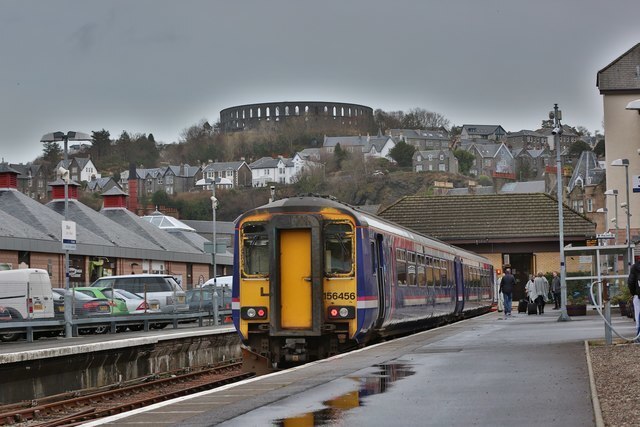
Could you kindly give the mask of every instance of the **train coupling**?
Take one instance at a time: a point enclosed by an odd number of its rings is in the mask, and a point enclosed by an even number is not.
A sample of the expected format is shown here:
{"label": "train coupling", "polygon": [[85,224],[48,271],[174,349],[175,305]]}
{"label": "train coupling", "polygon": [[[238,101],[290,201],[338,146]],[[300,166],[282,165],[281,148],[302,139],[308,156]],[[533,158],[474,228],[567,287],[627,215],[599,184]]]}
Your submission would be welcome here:
{"label": "train coupling", "polygon": [[306,346],[306,340],[301,338],[295,339],[286,339],[285,344],[282,349],[285,361],[290,362],[308,362],[308,356]]}

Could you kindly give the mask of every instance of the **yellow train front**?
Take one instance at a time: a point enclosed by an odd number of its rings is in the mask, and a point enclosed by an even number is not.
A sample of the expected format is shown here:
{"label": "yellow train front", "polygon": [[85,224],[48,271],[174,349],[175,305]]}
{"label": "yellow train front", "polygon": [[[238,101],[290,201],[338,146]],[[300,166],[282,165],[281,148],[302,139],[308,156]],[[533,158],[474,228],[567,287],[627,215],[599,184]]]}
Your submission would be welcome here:
{"label": "yellow train front", "polygon": [[[235,226],[234,273],[232,296],[233,321],[244,345],[276,365],[314,360],[343,352],[365,343],[374,336],[387,336],[419,329],[435,318],[441,323],[442,318],[450,315],[461,316],[464,309],[489,309],[492,297],[489,276],[492,272],[485,259],[438,241],[417,234],[328,198],[318,197],[294,197],[276,201],[250,211],[238,218]],[[465,289],[463,278],[464,273],[475,279]]]}

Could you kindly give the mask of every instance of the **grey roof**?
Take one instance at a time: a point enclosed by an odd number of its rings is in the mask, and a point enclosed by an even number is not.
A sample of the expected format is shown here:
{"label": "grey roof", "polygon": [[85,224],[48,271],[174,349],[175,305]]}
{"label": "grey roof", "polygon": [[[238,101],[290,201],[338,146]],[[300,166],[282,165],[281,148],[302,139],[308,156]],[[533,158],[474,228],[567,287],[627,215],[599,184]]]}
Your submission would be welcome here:
{"label": "grey roof", "polygon": [[605,170],[601,168],[599,163],[596,158],[595,154],[591,151],[583,151],[574,169],[572,176],[569,181],[568,188],[570,193],[578,184],[582,187],[592,185],[597,185],[604,181],[606,174]]}
{"label": "grey roof", "polygon": [[20,172],[14,168],[10,166],[9,165],[9,164],[2,162],[4,163],[0,163],[0,173],[12,172],[13,173],[19,174]]}
{"label": "grey roof", "polygon": [[[212,230],[213,226],[212,221],[196,220],[181,220],[182,222],[196,230],[197,233],[206,234],[212,234]],[[222,234],[232,235],[235,233],[234,222],[222,221],[216,221],[216,232]]]}
{"label": "grey roof", "polygon": [[499,192],[499,193],[504,194],[508,193],[512,194],[519,193],[517,194],[528,193],[545,193],[545,180],[539,180],[537,181],[513,182],[507,183],[503,185]]}
{"label": "grey roof", "polygon": [[640,79],[638,74],[640,74],[640,43],[637,43],[627,51],[618,57],[598,72],[597,75],[596,85],[599,89],[601,93],[611,91],[630,90],[632,94],[640,92]]}
{"label": "grey roof", "polygon": [[203,172],[207,172],[212,170],[217,172],[219,171],[232,170],[236,171],[240,169],[240,167],[246,162],[242,161],[236,161],[234,162],[217,162],[208,164],[203,170]]}
{"label": "grey roof", "polygon": [[[363,136],[347,136],[329,137],[325,136],[323,144],[323,147],[334,147],[339,143],[341,147],[348,146],[358,146],[369,147],[373,145],[382,147],[389,139],[389,136]],[[363,151],[369,151],[368,149]]]}
{"label": "grey roof", "polygon": [[129,194],[125,192],[118,186],[114,186],[109,189],[101,194],[103,196],[110,196],[123,195],[127,196]]}
{"label": "grey roof", "polygon": [[519,131],[510,133],[507,136],[507,138],[513,137],[526,136],[544,137],[544,135],[532,130],[526,130],[524,129]]}
{"label": "grey roof", "polygon": [[152,242],[163,249],[168,250],[189,253],[203,253],[203,247],[197,252],[191,245],[187,245],[182,241],[171,234],[155,226],[139,217],[128,210],[123,208],[103,208],[100,212],[102,215],[117,223],[134,234]]}
{"label": "grey roof", "polygon": [[94,191],[103,189],[110,181],[113,181],[115,185],[118,185],[112,177],[102,177],[90,181],[87,183],[87,187],[90,191]]}
{"label": "grey roof", "polygon": [[442,129],[435,130],[429,129],[424,130],[420,129],[390,129],[388,132],[392,137],[397,138],[401,136],[411,139],[418,139],[441,140],[449,140],[449,136],[447,131]]}
{"label": "grey roof", "polygon": [[[15,189],[0,189],[0,210],[13,219],[10,223],[22,230],[20,233],[25,234],[33,233],[33,236],[28,238],[35,240],[40,240],[44,235],[48,236],[48,240],[59,242],[55,252],[62,252],[61,245],[61,225],[64,218],[64,214],[59,214]],[[77,224],[77,244],[89,244],[107,246],[113,246],[113,243],[108,239],[103,238],[81,224]],[[35,229],[37,233],[33,232]]]}
{"label": "grey roof", "polygon": [[483,156],[481,157],[489,157],[494,158],[497,153],[499,149],[501,146],[501,144],[497,144],[493,143],[489,144],[477,144],[477,143],[468,148],[470,150],[474,147],[476,148],[478,152]]}
{"label": "grey roof", "polygon": [[470,192],[470,189],[466,187],[462,188],[454,188],[449,190],[446,194],[447,196],[452,195],[476,195],[495,194],[495,188],[492,186],[476,186]]}
{"label": "grey roof", "polygon": [[293,164],[292,159],[286,158],[279,158],[263,157],[248,165],[252,169],[270,169],[277,168],[280,161],[281,161],[287,166],[292,166]]}
{"label": "grey roof", "polygon": [[307,160],[319,160],[320,158],[320,149],[318,148],[306,148],[298,152],[299,156],[304,159]]}
{"label": "grey roof", "polygon": [[483,135],[489,135],[494,133],[502,126],[498,125],[482,125],[465,124],[462,129],[467,131],[467,133]]}
{"label": "grey roof", "polygon": [[[96,211],[74,199],[68,200],[68,215],[69,220],[74,221],[79,225],[91,230],[98,235],[117,246],[140,249],[155,250],[163,249],[155,243],[145,240]],[[55,199],[46,204],[46,206],[62,215],[64,214],[64,199]]]}

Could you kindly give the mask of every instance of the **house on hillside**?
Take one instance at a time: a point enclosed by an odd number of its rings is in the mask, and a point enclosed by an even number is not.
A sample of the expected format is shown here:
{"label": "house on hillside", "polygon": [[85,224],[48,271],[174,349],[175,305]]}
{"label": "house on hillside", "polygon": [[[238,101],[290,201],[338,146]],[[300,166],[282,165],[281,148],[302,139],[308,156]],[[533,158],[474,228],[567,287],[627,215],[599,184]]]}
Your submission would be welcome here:
{"label": "house on hillside", "polygon": [[99,193],[101,194],[111,189],[112,188],[116,187],[121,190],[121,189],[117,181],[112,177],[102,177],[100,178],[95,178],[88,182],[86,187],[87,191],[94,193]]}
{"label": "house on hillside", "polygon": [[25,164],[9,164],[10,168],[18,172],[17,179],[17,189],[24,194],[36,200],[43,200],[47,198],[47,183],[48,179],[42,166],[31,163]]}
{"label": "house on hillside", "polygon": [[551,156],[551,154],[545,144],[545,149],[517,149],[512,152],[515,159],[516,174],[518,181],[539,180],[544,177],[545,171],[547,166],[552,165],[555,160]]}
{"label": "house on hillside", "polygon": [[322,164],[306,159],[297,152],[293,158],[284,158],[280,156],[277,158],[264,157],[254,162],[249,165],[252,175],[252,183],[253,187],[262,187],[266,186],[270,183],[291,184],[297,181],[301,174],[306,170],[310,170],[323,167]]}
{"label": "house on hillside", "polygon": [[56,165],[55,170],[57,170],[61,167],[68,170],[70,179],[79,183],[92,181],[93,177],[100,178],[101,176],[96,167],[90,158],[73,157],[66,161],[62,160]]}
{"label": "house on hillside", "polygon": [[483,140],[502,141],[506,136],[507,132],[499,125],[471,125],[465,124],[462,128],[460,136],[460,139]]}
{"label": "house on hillside", "polygon": [[449,149],[451,143],[448,131],[442,127],[437,129],[429,129],[425,130],[417,129],[391,129],[387,131],[387,134],[392,137],[395,143],[402,141],[414,146],[418,150],[432,150]]}
{"label": "house on hillside", "polygon": [[396,144],[390,136],[385,135],[371,136],[354,136],[324,137],[322,152],[333,155],[336,145],[340,145],[341,149],[350,153],[363,155],[364,159],[377,158],[386,158],[390,161],[393,161],[389,154]]}
{"label": "house on hillside", "polygon": [[218,179],[227,178],[232,184],[232,188],[252,187],[252,174],[251,169],[245,161],[237,161],[235,162],[217,162],[209,164],[203,168],[203,177],[210,179]]}
{"label": "house on hillside", "polygon": [[[202,177],[202,172],[201,167],[185,164],[177,166],[169,166],[158,168],[136,168],[137,194],[139,198],[146,196],[150,196],[157,191],[163,191],[170,195],[186,192],[194,190],[196,181]],[[124,192],[129,193],[130,171],[121,171],[119,184]]]}
{"label": "house on hillside", "polygon": [[513,150],[522,149],[541,149],[546,147],[547,140],[546,136],[535,131],[523,129],[517,132],[511,132],[506,137],[506,143],[509,148]]}
{"label": "house on hillside", "polygon": [[458,162],[450,149],[440,149],[438,150],[419,150],[414,152],[412,159],[412,164],[414,172],[433,171],[456,173],[458,172]]}
{"label": "house on hillside", "polygon": [[468,151],[474,155],[475,159],[469,172],[476,176],[485,175],[494,178],[502,178],[515,180],[516,176],[515,171],[515,163],[514,158],[511,152],[504,143],[497,144],[493,143],[482,144],[480,143],[474,143],[469,147]]}
{"label": "house on hillside", "polygon": [[[606,171],[600,165],[592,151],[583,151],[575,167],[567,186],[567,203],[576,211],[583,214],[597,224],[597,230],[601,233],[608,230],[607,217],[607,212],[603,209],[598,213],[599,209],[606,207],[606,197],[604,193],[606,190]],[[615,213],[612,212],[608,219],[615,219]]]}

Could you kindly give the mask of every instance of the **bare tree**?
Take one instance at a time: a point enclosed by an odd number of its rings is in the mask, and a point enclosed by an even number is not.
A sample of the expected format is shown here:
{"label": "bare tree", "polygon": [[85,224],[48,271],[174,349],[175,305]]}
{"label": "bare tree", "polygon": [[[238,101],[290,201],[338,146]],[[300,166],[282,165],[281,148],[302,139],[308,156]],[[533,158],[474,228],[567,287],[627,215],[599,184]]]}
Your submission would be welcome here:
{"label": "bare tree", "polygon": [[434,129],[441,128],[448,129],[450,124],[449,120],[440,113],[434,112],[421,108],[413,108],[405,115],[402,121],[404,127],[411,129]]}

